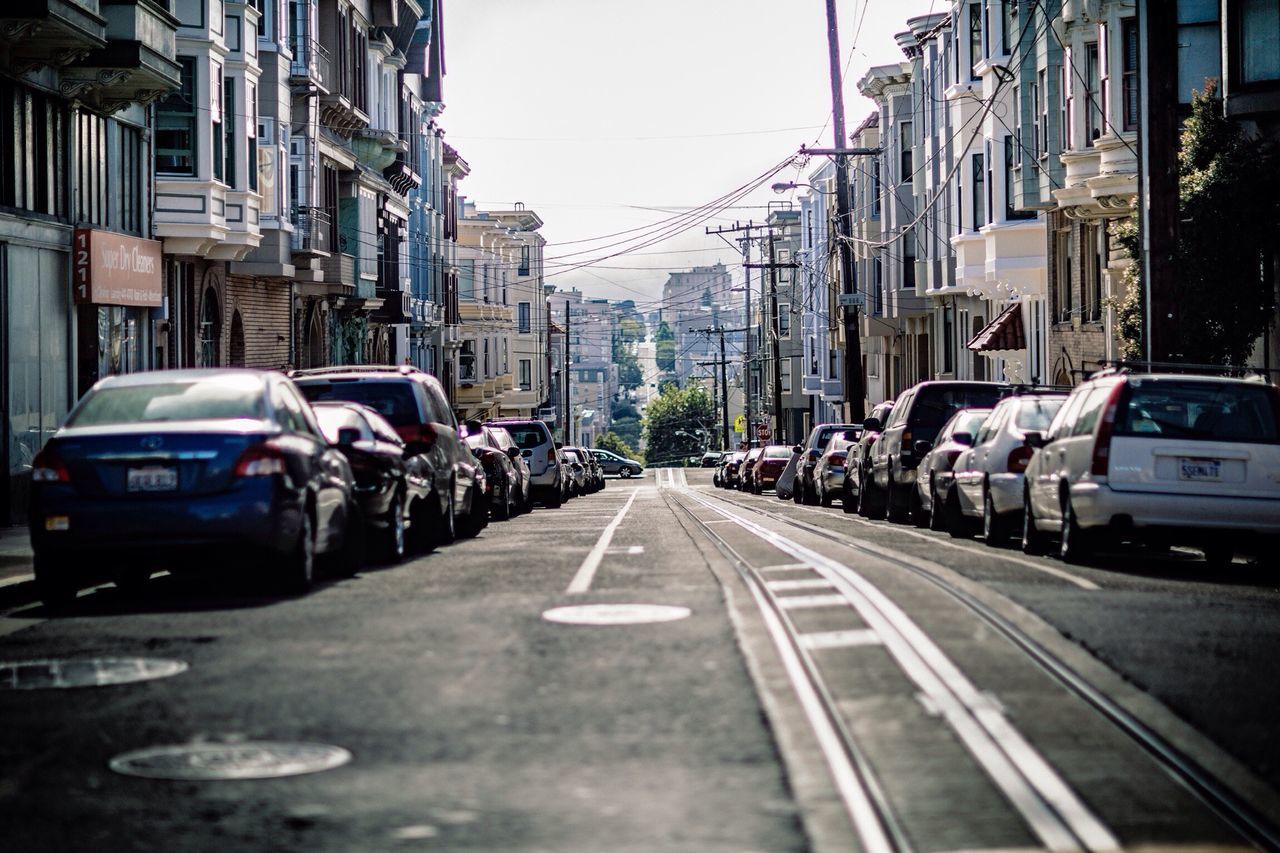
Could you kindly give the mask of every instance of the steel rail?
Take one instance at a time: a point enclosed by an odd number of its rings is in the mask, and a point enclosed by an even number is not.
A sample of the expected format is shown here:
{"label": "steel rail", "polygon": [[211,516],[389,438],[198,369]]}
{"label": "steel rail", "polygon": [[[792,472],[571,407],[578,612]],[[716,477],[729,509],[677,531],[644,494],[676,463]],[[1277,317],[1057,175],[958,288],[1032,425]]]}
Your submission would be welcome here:
{"label": "steel rail", "polygon": [[1251,844],[1263,850],[1280,850],[1280,828],[1268,817],[1243,799],[1198,763],[1092,684],[1067,664],[995,610],[978,599],[911,561],[911,557],[886,555],[880,548],[869,548],[856,540],[821,526],[732,499],[729,495],[713,494],[722,501],[795,527],[905,569],[930,582],[962,604],[1020,649],[1044,672],[1084,701],[1148,754],[1163,771]]}

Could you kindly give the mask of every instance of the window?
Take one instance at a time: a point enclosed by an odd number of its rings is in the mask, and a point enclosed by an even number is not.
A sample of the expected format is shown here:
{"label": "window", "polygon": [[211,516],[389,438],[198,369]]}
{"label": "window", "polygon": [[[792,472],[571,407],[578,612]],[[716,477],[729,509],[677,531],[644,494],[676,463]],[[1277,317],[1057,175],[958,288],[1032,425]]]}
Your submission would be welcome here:
{"label": "window", "polygon": [[227,77],[224,82],[223,118],[222,127],[225,138],[225,169],[223,173],[225,182],[233,189],[236,185],[236,163],[235,106],[236,102],[235,93],[235,78]]}
{"label": "window", "polygon": [[1253,83],[1280,79],[1280,6],[1273,0],[1241,0],[1239,26],[1234,44],[1240,51],[1240,74],[1242,83]]}
{"label": "window", "polygon": [[972,3],[969,7],[969,42],[970,80],[979,80],[978,67],[982,60],[982,38],[983,34],[982,19],[982,9],[980,3]]}
{"label": "window", "polygon": [[519,390],[524,391],[530,391],[532,386],[532,381],[531,377],[532,369],[532,363],[530,359],[519,359]]}
{"label": "window", "polygon": [[527,334],[531,333],[531,303],[527,302],[520,302],[517,306],[517,331],[521,334]]}
{"label": "window", "polygon": [[225,181],[225,140],[223,134],[225,102],[224,97],[224,85],[225,81],[221,73],[221,67],[215,63],[212,67],[211,76],[211,107],[210,111],[212,126],[212,173],[214,180]]}
{"label": "window", "polygon": [[256,87],[248,86],[246,100],[247,110],[244,123],[246,138],[246,171],[248,178],[248,189],[253,192],[257,192],[259,188],[259,171],[257,149],[257,106]]}
{"label": "window", "polygon": [[1027,219],[1035,218],[1035,211],[1020,209],[1017,202],[1016,193],[1018,176],[1016,172],[1017,164],[1016,154],[1014,149],[1015,139],[1011,135],[1004,137],[1004,168],[1005,190],[1005,220]]}
{"label": "window", "polygon": [[1087,43],[1085,47],[1086,111],[1086,124],[1085,128],[1086,140],[1090,145],[1101,136],[1104,122],[1103,105],[1100,86],[1099,47],[1097,43]]}
{"label": "window", "polygon": [[913,230],[904,234],[902,240],[902,264],[903,268],[902,281],[902,288],[906,290],[913,290],[916,286],[916,238]]}
{"label": "window", "polygon": [[1075,109],[1074,88],[1071,77],[1072,61],[1072,53],[1069,47],[1064,52],[1064,60],[1061,70],[1060,93],[1061,110],[1060,119],[1060,144],[1061,150],[1066,151],[1073,149],[1071,132],[1074,124]]}
{"label": "window", "polygon": [[779,303],[778,308],[778,320],[779,338],[790,338],[791,315],[789,303]]}
{"label": "window", "polygon": [[1071,321],[1073,299],[1072,289],[1071,262],[1073,246],[1072,231],[1069,223],[1065,223],[1054,232],[1055,245],[1054,320],[1058,323],[1066,323]]}
{"label": "window", "polygon": [[1013,130],[1014,146],[1016,157],[1013,168],[1017,169],[1021,168],[1024,149],[1023,145],[1022,124],[1022,104],[1020,100],[1020,87],[1015,85],[1013,89],[1012,100],[1014,107],[1014,126]]}
{"label": "window", "polygon": [[984,157],[983,164],[986,170],[985,181],[985,208],[987,222],[995,219],[995,209],[993,199],[994,186],[993,163],[991,152],[991,144],[989,140],[984,142]]}
{"label": "window", "polygon": [[900,178],[902,183],[911,183],[913,179],[913,161],[912,122],[901,122],[899,126],[900,132]]}
{"label": "window", "polygon": [[1105,134],[1111,125],[1109,116],[1110,102],[1110,77],[1111,63],[1109,59],[1111,54],[1108,26],[1104,23],[1100,23],[1098,28],[1099,32],[1099,64],[1098,101],[1099,135]]}
{"label": "window", "polygon": [[877,256],[872,260],[873,288],[873,314],[878,317],[883,313],[884,303],[883,269],[881,258]]}
{"label": "window", "polygon": [[1123,130],[1128,131],[1137,130],[1139,118],[1138,51],[1139,42],[1136,18],[1129,17],[1121,20],[1122,56],[1122,68]]}
{"label": "window", "polygon": [[1039,114],[1037,118],[1039,129],[1037,133],[1039,142],[1038,155],[1042,157],[1047,156],[1049,147],[1048,141],[1049,127],[1048,119],[1049,111],[1049,93],[1047,83],[1047,70],[1039,70],[1038,75],[1038,94]]}
{"label": "window", "polygon": [[781,393],[788,394],[792,392],[792,359],[788,358],[784,358],[780,360]]}
{"label": "window", "polygon": [[194,57],[179,56],[180,72],[180,85],[177,91],[167,96],[158,104],[156,123],[156,169],[160,174],[194,176],[196,172],[196,70]]}
{"label": "window", "polygon": [[1015,39],[1015,34],[1017,30],[1017,0],[1000,0],[1002,24],[1002,53],[1011,54]]}
{"label": "window", "polygon": [[522,244],[521,248],[520,261],[518,271],[518,275],[527,277],[530,273],[530,246]]}
{"label": "window", "polygon": [[1032,143],[1032,151],[1035,157],[1039,158],[1043,152],[1041,131],[1042,127],[1041,123],[1042,95],[1044,72],[1040,72],[1038,80],[1031,83],[1032,129],[1033,138]]}
{"label": "window", "polygon": [[471,259],[459,259],[458,264],[458,295],[460,299],[475,300],[475,261]]}
{"label": "window", "polygon": [[872,218],[879,218],[881,211],[881,206],[880,193],[881,189],[880,182],[880,162],[878,158],[872,159]]}
{"label": "window", "polygon": [[1082,241],[1084,249],[1084,255],[1082,259],[1082,280],[1083,320],[1087,322],[1100,322],[1102,315],[1102,275],[1106,262],[1107,250],[1107,234],[1105,224],[1087,223],[1082,226]]}
{"label": "window", "polygon": [[972,183],[973,187],[972,204],[972,212],[973,230],[977,231],[986,224],[985,197],[985,180],[984,155],[980,153],[972,154]]}
{"label": "window", "polygon": [[[943,343],[942,350],[942,373],[951,373],[953,369],[954,327],[954,306],[949,303],[945,303],[941,312],[942,336]],[[903,410],[905,416],[906,406]]]}

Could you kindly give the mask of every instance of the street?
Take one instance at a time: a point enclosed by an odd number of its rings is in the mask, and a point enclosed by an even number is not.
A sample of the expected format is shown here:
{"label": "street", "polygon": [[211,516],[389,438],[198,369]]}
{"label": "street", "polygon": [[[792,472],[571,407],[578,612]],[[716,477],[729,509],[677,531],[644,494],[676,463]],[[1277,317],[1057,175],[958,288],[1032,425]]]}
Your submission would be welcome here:
{"label": "street", "polygon": [[[244,576],[160,577],[128,595],[108,583],[83,592],[71,612],[51,619],[37,603],[17,604],[0,617],[0,687],[31,687],[49,667],[18,662],[135,659],[186,664],[166,677],[77,688],[0,689],[0,827],[7,850],[396,850],[655,850],[1264,849],[1280,845],[1280,737],[1273,720],[1280,701],[1280,581],[1242,560],[1213,573],[1193,554],[1110,553],[1084,567],[822,508],[713,488],[707,469],[654,469],[554,510],[538,508],[468,539],[389,567],[369,566],[352,578],[323,581],[306,597],[281,597]],[[150,763],[178,779],[129,775],[128,753],[164,746],[217,747],[215,752]],[[286,762],[291,743],[336,747],[307,768],[308,752]]]}

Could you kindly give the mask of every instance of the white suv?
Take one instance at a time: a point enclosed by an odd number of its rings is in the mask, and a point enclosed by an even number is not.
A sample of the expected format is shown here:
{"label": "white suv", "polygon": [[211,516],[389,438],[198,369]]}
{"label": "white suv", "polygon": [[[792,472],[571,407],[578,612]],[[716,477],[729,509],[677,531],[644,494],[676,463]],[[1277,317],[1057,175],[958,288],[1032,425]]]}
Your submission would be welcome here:
{"label": "white suv", "polygon": [[1211,563],[1225,565],[1242,546],[1260,549],[1280,534],[1280,393],[1275,386],[1244,380],[1179,375],[1111,374],[1091,379],[1074,390],[1045,433],[1029,432],[1027,442],[1037,449],[1025,472],[1023,549],[1031,553],[1044,549],[1047,532],[1057,531],[1063,560],[1085,560],[1104,534],[1162,544],[1177,542],[1200,546]]}

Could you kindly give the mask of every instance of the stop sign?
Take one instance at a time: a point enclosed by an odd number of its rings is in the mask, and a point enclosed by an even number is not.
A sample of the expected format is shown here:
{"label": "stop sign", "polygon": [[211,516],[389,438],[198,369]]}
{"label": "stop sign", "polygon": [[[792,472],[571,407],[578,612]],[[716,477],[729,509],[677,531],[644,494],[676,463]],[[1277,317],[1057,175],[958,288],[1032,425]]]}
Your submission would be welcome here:
{"label": "stop sign", "polygon": [[765,424],[759,424],[756,428],[757,437],[761,440],[765,440],[769,438],[771,434],[769,427]]}

